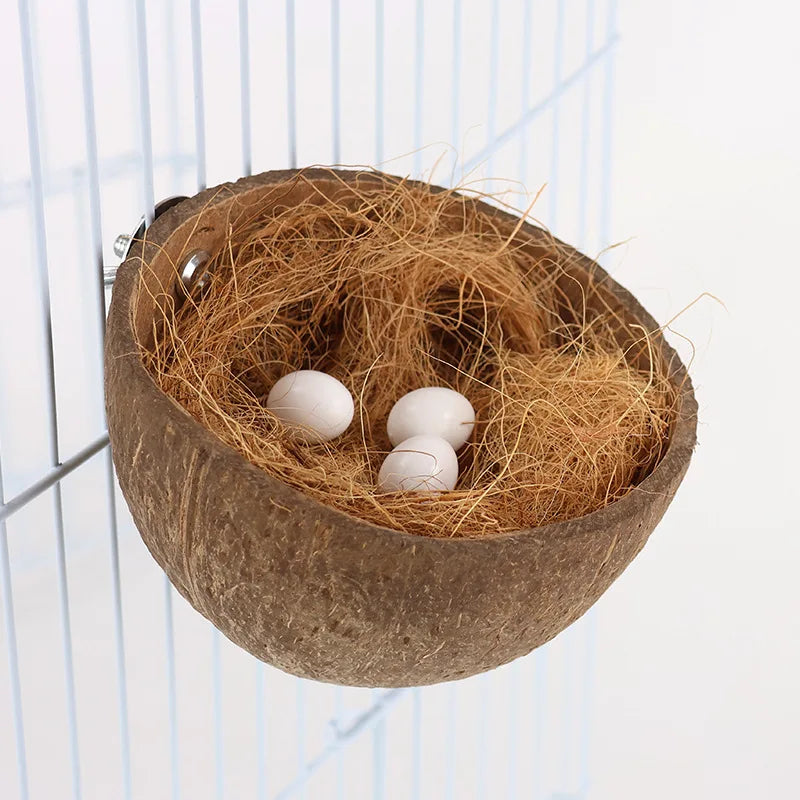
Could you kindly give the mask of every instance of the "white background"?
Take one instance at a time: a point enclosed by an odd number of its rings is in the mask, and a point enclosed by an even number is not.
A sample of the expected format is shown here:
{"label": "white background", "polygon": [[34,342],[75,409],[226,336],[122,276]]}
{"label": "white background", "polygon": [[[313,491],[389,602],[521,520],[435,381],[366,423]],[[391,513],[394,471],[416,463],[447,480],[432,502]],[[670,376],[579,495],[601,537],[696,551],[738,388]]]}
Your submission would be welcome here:
{"label": "white background", "polygon": [[[591,125],[582,129],[582,83],[564,96],[558,137],[561,159],[552,163],[553,117],[548,112],[527,129],[528,189],[550,183],[535,213],[556,232],[595,253],[610,243],[627,242],[605,256],[608,269],[664,323],[707,291],[725,304],[704,296],[674,322],[674,329],[694,342],[692,372],[700,405],[699,443],[687,480],[644,552],[598,603],[589,799],[790,797],[800,782],[800,691],[798,466],[796,307],[800,285],[797,243],[800,119],[796,88],[798,11],[785,2],[620,2],[616,48],[610,231],[600,230],[603,68],[589,79]],[[41,334],[28,212],[24,204],[2,210],[0,230],[4,251],[0,297],[0,427],[7,497],[47,469]],[[62,452],[70,455],[102,431],[95,295],[85,280],[88,223],[84,189],[47,196],[47,210]],[[38,789],[49,789],[42,759],[48,747],[64,756],[63,711],[49,504],[40,502],[14,517],[9,527],[24,671],[27,712],[53,731],[35,750]],[[113,725],[112,652],[102,663],[92,655],[112,633],[98,606],[108,589],[105,542],[105,514],[97,498],[103,470],[94,462],[69,479],[67,515],[83,724]],[[103,179],[104,244],[139,215],[138,119],[130,3],[93,3],[91,9],[101,159],[134,154],[117,178]],[[428,3],[426,10],[424,131],[426,168],[449,142],[469,157],[492,132],[487,106],[489,3],[465,2],[461,118],[451,126],[450,3]],[[46,184],[51,188],[86,162],[74,2],[40,2],[34,4]],[[194,191],[192,94],[187,2],[177,2],[172,30],[163,19],[164,4],[148,2],[155,153],[186,152],[183,171],[159,167],[155,195]],[[241,174],[235,5],[203,1],[209,184]],[[254,169],[287,166],[283,3],[251,3]],[[327,4],[298,3],[298,149],[300,164],[331,161]],[[343,162],[373,162],[372,5],[342,2],[343,53]],[[413,3],[387,3],[385,157],[402,156],[413,149]],[[0,197],[13,197],[29,171],[16,11],[10,0],[0,2],[0,64],[3,68]],[[161,637],[149,638],[162,591],[131,531],[123,528],[123,568],[132,680],[161,681],[161,666],[142,657]],[[520,2],[501,2],[499,86],[495,133],[513,122],[521,110]],[[534,3],[532,101],[544,95],[553,81],[553,2]],[[586,3],[566,0],[565,75],[583,58]],[[519,178],[517,139],[477,174]],[[581,237],[578,154],[588,129],[588,228]],[[7,692],[0,696],[0,764],[14,769]],[[165,784],[154,761],[135,778],[148,797],[161,797]],[[160,736],[144,706],[133,709],[134,739]],[[67,766],[52,764],[53,797],[66,796]],[[476,701],[468,689],[461,696],[461,713],[471,719]],[[603,42],[604,4],[597,2],[595,41]],[[413,156],[388,162],[389,171],[411,171]],[[99,782],[106,765],[98,758],[84,769]],[[504,784],[492,785],[491,797],[503,796]],[[672,335],[687,358],[692,349]]]}
{"label": "white background", "polygon": [[704,300],[675,324],[694,339],[698,352],[692,371],[700,407],[699,443],[689,474],[670,511],[642,554],[600,602],[601,641],[594,745],[594,798],[789,797],[798,790],[800,733],[800,642],[799,601],[800,529],[797,404],[797,302],[800,260],[797,250],[800,106],[791,85],[800,73],[799,52],[791,32],[799,20],[792,6],[784,3],[706,2],[639,3],[632,0],[621,4],[616,106],[613,225],[616,238],[633,237],[614,273],[663,321],[698,293],[709,290],[725,302],[727,312]]}

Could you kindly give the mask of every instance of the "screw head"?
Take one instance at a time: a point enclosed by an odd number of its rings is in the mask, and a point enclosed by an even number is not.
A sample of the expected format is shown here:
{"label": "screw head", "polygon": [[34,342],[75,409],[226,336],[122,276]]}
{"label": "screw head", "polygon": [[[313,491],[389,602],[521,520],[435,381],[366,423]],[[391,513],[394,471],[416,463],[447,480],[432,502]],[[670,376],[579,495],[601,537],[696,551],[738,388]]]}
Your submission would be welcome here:
{"label": "screw head", "polygon": [[[139,239],[143,236],[146,228],[146,217],[142,216],[137,227],[132,235],[128,234],[121,234],[116,237],[113,246],[113,250],[116,256],[122,261],[126,258],[133,244],[134,240]],[[155,205],[153,217],[155,220],[163,213],[184,200],[189,199],[185,196],[180,195],[167,198],[161,201]]]}
{"label": "screw head", "polygon": [[123,260],[127,255],[132,243],[133,237],[128,234],[120,234],[115,238],[113,245],[113,251],[117,257]]}
{"label": "screw head", "polygon": [[210,278],[210,272],[204,267],[211,257],[209,253],[203,250],[200,250],[193,253],[184,261],[180,274],[182,284],[187,294],[202,290],[207,284]]}

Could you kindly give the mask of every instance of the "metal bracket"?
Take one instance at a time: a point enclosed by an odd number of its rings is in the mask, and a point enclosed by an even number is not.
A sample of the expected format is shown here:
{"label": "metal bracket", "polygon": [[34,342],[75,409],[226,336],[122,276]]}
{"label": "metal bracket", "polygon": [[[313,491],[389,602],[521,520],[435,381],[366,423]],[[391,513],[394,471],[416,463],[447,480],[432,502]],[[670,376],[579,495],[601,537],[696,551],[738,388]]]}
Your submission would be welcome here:
{"label": "metal bracket", "polygon": [[[184,260],[179,269],[180,278],[185,294],[180,296],[177,301],[181,302],[193,293],[204,288],[210,278],[210,271],[204,268],[211,257],[207,251],[198,250],[190,253]],[[146,219],[143,215],[132,234],[121,234],[116,237],[113,246],[114,253],[119,258],[121,263],[125,260],[134,242],[141,239],[144,235],[147,225]],[[154,208],[154,220],[160,216],[169,209],[187,199],[187,196],[172,196],[157,203]],[[116,278],[118,266],[104,266],[104,287],[112,286]]]}
{"label": "metal bracket", "polygon": [[[113,246],[114,253],[119,258],[121,263],[125,260],[134,242],[142,238],[147,227],[146,217],[142,216],[137,226],[131,234],[121,234],[116,237]],[[156,219],[169,209],[189,198],[179,195],[167,198],[157,203],[154,208],[153,220]],[[118,266],[104,266],[104,285],[109,286],[113,284],[116,277]]]}

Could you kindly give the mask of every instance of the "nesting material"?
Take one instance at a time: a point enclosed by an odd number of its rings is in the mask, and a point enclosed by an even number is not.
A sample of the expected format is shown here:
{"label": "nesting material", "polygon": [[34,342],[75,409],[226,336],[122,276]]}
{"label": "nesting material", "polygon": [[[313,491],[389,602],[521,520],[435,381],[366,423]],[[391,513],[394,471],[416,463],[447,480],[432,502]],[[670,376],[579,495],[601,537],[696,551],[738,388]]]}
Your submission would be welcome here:
{"label": "nesting material", "polygon": [[[144,352],[146,366],[162,390],[245,459],[286,484],[340,511],[387,528],[438,537],[481,537],[582,517],[619,499],[651,472],[664,453],[677,400],[669,361],[651,356],[653,332],[619,313],[593,282],[583,285],[570,276],[576,254],[549,236],[533,250],[518,233],[453,191],[436,191],[397,178],[351,186],[340,194],[324,183],[299,203],[280,202],[292,182],[272,186],[260,205],[233,212],[210,264],[212,278],[202,293],[177,308],[168,302],[154,321],[154,345]],[[471,439],[461,451],[458,489],[432,497],[410,493],[380,493],[378,471],[391,446],[386,419],[397,399],[422,386],[447,386],[467,396],[477,412]],[[283,374],[298,369],[322,370],[340,380],[355,397],[355,419],[347,431],[334,441],[311,445],[293,436],[265,406],[270,389]]]}

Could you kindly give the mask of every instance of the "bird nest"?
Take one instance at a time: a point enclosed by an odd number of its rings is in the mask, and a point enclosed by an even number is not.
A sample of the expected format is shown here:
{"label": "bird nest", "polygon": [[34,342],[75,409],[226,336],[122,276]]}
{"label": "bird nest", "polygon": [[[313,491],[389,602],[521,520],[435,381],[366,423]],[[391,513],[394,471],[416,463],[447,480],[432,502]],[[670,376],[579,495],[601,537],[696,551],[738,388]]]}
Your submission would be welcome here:
{"label": "bird nest", "polygon": [[[479,194],[458,193],[383,175],[345,181],[331,170],[327,181],[308,182],[302,172],[270,187],[256,206],[231,206],[223,239],[211,255],[210,278],[201,292],[179,303],[175,293],[157,297],[159,282],[150,282],[151,301],[157,298],[151,341],[141,347],[145,365],[161,390],[245,459],[287,485],[345,513],[383,527],[436,537],[482,537],[582,517],[621,498],[653,471],[667,447],[678,395],[671,359],[662,358],[659,333],[621,310],[603,279],[577,268],[578,254],[543,231],[535,240],[484,205]],[[390,446],[385,425],[391,406],[406,392],[424,386],[446,386],[465,394],[476,410],[476,427],[461,456],[457,489],[433,496],[379,492],[376,477]],[[309,444],[296,438],[264,407],[270,388],[281,375],[297,369],[323,370],[345,383],[355,399],[355,420],[344,435],[328,443]],[[298,183],[305,183],[302,200],[292,199]]]}

